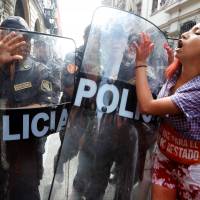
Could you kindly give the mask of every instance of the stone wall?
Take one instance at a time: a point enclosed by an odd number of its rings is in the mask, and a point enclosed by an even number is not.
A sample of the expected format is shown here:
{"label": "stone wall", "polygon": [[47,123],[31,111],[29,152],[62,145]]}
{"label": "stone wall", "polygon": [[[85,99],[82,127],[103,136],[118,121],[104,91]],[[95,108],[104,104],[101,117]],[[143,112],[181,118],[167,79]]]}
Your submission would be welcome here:
{"label": "stone wall", "polygon": [[[21,0],[21,1],[23,5],[25,15],[25,19],[29,25],[32,31],[34,31],[36,22],[37,20],[37,26],[39,30],[36,31],[47,33],[50,31],[45,27],[44,21],[42,8],[41,10],[37,1],[38,0]],[[15,11],[16,0],[0,0],[0,21],[3,21],[7,16],[14,15]]]}

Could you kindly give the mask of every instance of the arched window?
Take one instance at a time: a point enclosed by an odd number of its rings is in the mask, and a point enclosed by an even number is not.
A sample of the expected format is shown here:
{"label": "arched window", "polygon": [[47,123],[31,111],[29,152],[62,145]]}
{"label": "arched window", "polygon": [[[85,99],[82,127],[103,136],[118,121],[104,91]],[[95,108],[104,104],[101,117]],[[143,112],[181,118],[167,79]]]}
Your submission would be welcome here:
{"label": "arched window", "polygon": [[152,7],[152,13],[154,13],[158,8],[158,0],[153,0]]}
{"label": "arched window", "polygon": [[30,20],[29,4],[29,1],[25,0],[16,0],[15,9],[14,15],[16,16],[20,16],[25,19],[28,24],[29,24]]}
{"label": "arched window", "polygon": [[39,32],[41,32],[41,29],[39,19],[37,19],[35,23],[34,30],[34,31]]}
{"label": "arched window", "polygon": [[17,0],[16,2],[15,11],[14,15],[16,16],[20,16],[25,19],[24,7],[22,1],[21,0]]}

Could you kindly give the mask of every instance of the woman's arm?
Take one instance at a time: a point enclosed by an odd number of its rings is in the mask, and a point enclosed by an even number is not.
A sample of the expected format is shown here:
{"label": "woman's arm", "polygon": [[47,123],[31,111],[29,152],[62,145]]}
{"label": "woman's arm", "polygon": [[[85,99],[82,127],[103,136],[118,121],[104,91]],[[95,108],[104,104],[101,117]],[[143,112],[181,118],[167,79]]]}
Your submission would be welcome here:
{"label": "woman's arm", "polygon": [[[172,101],[170,97],[166,97],[158,99],[153,99],[153,98],[148,82],[147,78],[146,67],[136,67],[136,91],[139,104],[139,108],[141,113],[143,113],[155,115],[176,114],[182,113],[181,112],[181,111]],[[140,42],[139,44],[135,44],[136,46],[136,66],[143,65],[147,65],[146,61],[148,57],[152,51],[154,47],[154,45],[151,41],[149,36],[145,33],[141,33],[141,37]]]}

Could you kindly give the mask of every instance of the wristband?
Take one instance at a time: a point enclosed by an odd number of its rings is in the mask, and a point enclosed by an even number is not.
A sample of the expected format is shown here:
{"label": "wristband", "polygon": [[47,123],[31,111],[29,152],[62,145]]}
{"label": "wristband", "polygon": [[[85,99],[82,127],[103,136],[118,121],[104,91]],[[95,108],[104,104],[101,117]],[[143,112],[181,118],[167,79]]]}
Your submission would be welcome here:
{"label": "wristband", "polygon": [[145,67],[146,69],[147,65],[137,65],[136,64],[135,69],[143,67]]}

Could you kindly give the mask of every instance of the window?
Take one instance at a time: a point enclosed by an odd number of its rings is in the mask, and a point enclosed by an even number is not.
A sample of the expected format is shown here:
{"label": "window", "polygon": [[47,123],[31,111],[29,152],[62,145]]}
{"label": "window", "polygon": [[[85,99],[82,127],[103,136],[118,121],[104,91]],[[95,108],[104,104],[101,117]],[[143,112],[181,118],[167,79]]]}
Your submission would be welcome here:
{"label": "window", "polygon": [[21,0],[17,0],[15,8],[15,14],[13,15],[18,16],[20,16],[25,19],[24,7],[22,1]]}
{"label": "window", "polygon": [[136,5],[137,9],[136,13],[137,15],[141,15],[142,2],[141,4],[141,2]]}
{"label": "window", "polygon": [[152,9],[152,13],[153,13],[157,10],[158,6],[158,0],[153,0]]}
{"label": "window", "polygon": [[161,0],[160,5],[161,7],[165,5],[166,1],[167,0]]}

